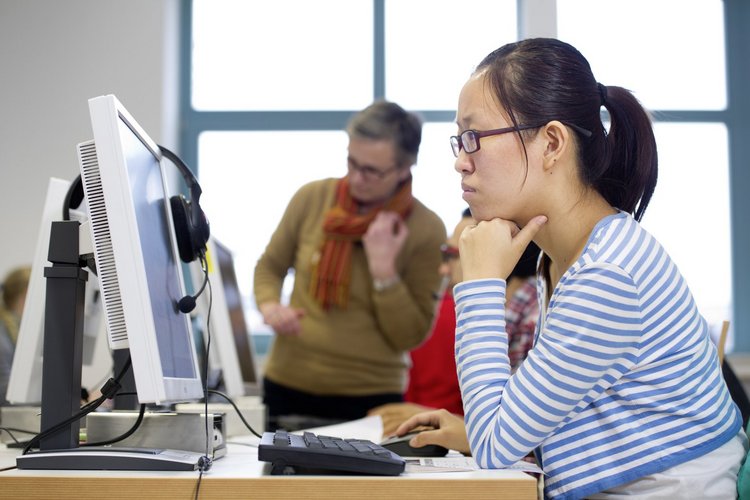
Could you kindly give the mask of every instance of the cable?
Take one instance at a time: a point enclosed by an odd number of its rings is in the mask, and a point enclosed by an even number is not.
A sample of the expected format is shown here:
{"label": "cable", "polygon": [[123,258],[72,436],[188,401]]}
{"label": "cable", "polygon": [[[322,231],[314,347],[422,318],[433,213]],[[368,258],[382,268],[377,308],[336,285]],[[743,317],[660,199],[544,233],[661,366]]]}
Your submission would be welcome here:
{"label": "cable", "polygon": [[[209,357],[211,345],[211,337],[210,319],[212,308],[212,287],[208,275],[208,269],[206,259],[202,260],[206,264],[204,268],[205,274],[205,279],[204,286],[208,284],[208,307],[206,319],[206,327],[207,337],[204,364],[204,405],[206,440],[206,456],[209,461],[211,460],[209,456],[211,437],[209,433],[208,404],[208,375]],[[209,462],[204,470],[208,470],[212,464]]]}
{"label": "cable", "polygon": [[[146,405],[141,403],[139,412],[138,417],[133,425],[127,431],[120,435],[114,438],[107,440],[98,442],[90,443],[86,443],[81,446],[88,446],[86,447],[102,446],[109,445],[123,440],[131,436],[140,426],[143,421],[145,412]],[[131,395],[135,393],[123,393],[119,395]]]}
{"label": "cable", "polygon": [[199,477],[196,486],[194,497],[195,500],[198,500],[199,497],[201,484],[204,471],[203,467],[201,467],[200,460],[199,461]]}
{"label": "cable", "polygon": [[219,391],[213,390],[208,390],[209,393],[217,395],[227,400],[232,406],[247,429],[249,429],[252,434],[259,438],[263,438],[259,433],[255,431],[245,419],[240,410],[236,405],[234,401],[227,395]]}
{"label": "cable", "polygon": [[205,278],[203,286],[196,296],[200,295],[204,287],[208,286],[208,308],[206,318],[206,347],[204,357],[203,369],[204,409],[205,433],[205,455],[198,460],[199,477],[196,486],[194,498],[197,500],[199,497],[203,474],[210,469],[212,465],[211,450],[211,439],[212,433],[209,432],[208,391],[208,372],[209,358],[211,343],[210,317],[212,308],[212,288],[209,277],[207,262],[205,258],[201,258]]}
{"label": "cable", "polygon": [[21,445],[23,443],[17,439],[13,434],[13,432],[34,435],[35,431],[26,430],[17,428],[9,427],[0,427],[0,432],[5,431],[17,445]]}
{"label": "cable", "polygon": [[25,455],[38,443],[43,439],[55,434],[59,432],[71,423],[76,421],[95,410],[107,399],[111,399],[121,388],[120,381],[127,371],[131,366],[131,359],[129,356],[127,361],[118,375],[114,379],[110,378],[101,389],[102,396],[80,408],[78,412],[65,420],[41,432],[31,439],[24,448],[22,454]]}

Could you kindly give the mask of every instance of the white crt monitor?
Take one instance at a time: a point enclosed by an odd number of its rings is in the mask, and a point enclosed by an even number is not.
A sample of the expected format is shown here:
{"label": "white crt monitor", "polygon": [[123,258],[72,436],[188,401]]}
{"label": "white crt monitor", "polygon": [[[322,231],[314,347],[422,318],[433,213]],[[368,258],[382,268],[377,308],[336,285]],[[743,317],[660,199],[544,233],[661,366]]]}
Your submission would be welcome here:
{"label": "white crt monitor", "polygon": [[[70,186],[69,181],[53,177],[49,179],[33,257],[31,273],[13,361],[6,398],[12,405],[39,405],[42,397],[42,379],[43,347],[46,283],[43,269],[49,265],[48,258],[51,223],[63,219],[63,205]],[[89,392],[100,389],[112,372],[112,357],[107,345],[105,328],[101,307],[98,280],[90,274],[86,289],[83,349],[82,384]],[[71,217],[80,220],[85,219],[81,213],[71,210]]]}
{"label": "white crt monitor", "polygon": [[177,304],[185,294],[182,272],[177,250],[164,165],[159,147],[112,94],[88,100],[94,140],[77,146],[85,197],[88,202],[95,256],[109,341],[112,349],[129,348],[139,402],[160,404],[199,399],[204,396],[189,317],[178,310]]}

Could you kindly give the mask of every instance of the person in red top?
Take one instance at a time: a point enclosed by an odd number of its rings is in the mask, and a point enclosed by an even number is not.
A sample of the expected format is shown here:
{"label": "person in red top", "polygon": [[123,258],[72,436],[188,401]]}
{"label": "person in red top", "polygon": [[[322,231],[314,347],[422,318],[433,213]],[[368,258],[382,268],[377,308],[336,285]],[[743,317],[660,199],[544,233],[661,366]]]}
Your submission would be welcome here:
{"label": "person in red top", "polygon": [[[443,408],[454,414],[463,415],[463,406],[457,376],[454,353],[455,326],[455,306],[452,293],[452,287],[463,279],[458,250],[458,241],[463,229],[475,223],[467,207],[446,244],[442,248],[443,262],[438,270],[443,278],[440,297],[430,335],[420,346],[410,352],[412,364],[409,373],[409,382],[404,397],[404,403],[389,403],[372,409],[368,414],[382,416],[384,437],[391,435],[401,422],[415,414],[437,408]],[[512,371],[516,369],[526,357],[528,350],[532,347],[539,309],[536,292],[536,265],[540,249],[532,242],[507,280],[507,293],[510,298],[506,304],[506,327],[509,337],[509,354]]]}

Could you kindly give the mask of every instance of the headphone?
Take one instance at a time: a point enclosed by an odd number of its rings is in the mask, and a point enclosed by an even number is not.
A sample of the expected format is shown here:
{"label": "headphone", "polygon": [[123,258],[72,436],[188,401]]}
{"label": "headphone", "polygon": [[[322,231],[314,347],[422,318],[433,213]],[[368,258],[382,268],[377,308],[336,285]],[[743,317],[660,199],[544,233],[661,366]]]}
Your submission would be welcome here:
{"label": "headphone", "polygon": [[[190,192],[190,200],[181,194],[170,197],[169,201],[172,214],[172,220],[180,259],[187,264],[197,259],[205,264],[205,256],[210,235],[210,227],[206,216],[200,206],[199,202],[202,190],[195,176],[186,164],[174,153],[163,146],[159,146],[160,153],[178,168]],[[70,209],[79,207],[83,200],[84,194],[82,179],[79,174],[72,183],[66,195],[63,206],[63,220],[70,220]],[[195,301],[205,288],[209,276],[206,270],[204,282],[196,294],[183,297],[178,303],[179,310],[184,313],[190,313],[195,307]]]}
{"label": "headphone", "polygon": [[180,258],[186,264],[198,259],[204,260],[210,233],[210,227],[206,216],[200,206],[199,202],[202,192],[200,185],[192,172],[178,156],[163,146],[159,146],[160,152],[178,168],[184,179],[190,191],[190,200],[186,199],[182,194],[170,197],[170,205]]}

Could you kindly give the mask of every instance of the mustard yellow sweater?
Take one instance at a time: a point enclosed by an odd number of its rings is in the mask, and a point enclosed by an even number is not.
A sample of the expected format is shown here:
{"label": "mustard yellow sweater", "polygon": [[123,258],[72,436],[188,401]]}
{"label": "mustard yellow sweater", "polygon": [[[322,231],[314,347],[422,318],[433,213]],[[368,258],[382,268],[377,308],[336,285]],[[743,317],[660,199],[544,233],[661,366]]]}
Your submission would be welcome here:
{"label": "mustard yellow sweater", "polygon": [[299,390],[318,395],[357,396],[384,393],[399,393],[405,390],[408,351],[421,343],[429,331],[435,304],[434,295],[439,285],[440,246],[446,239],[445,226],[439,217],[417,200],[406,224],[410,233],[396,263],[401,282],[381,292],[374,291],[364,249],[361,244],[355,244],[353,253],[349,303],[346,309],[333,308],[325,312],[309,292],[312,255],[319,250],[323,241],[322,225],[325,212],[333,205],[337,179],[331,178],[312,182],[302,187],[293,197],[255,269],[254,288],[256,302],[279,301],[283,281],[290,269],[294,270],[294,283],[290,305],[307,311],[301,321],[302,333],[297,337],[276,335],[266,363],[265,374],[272,381]]}

